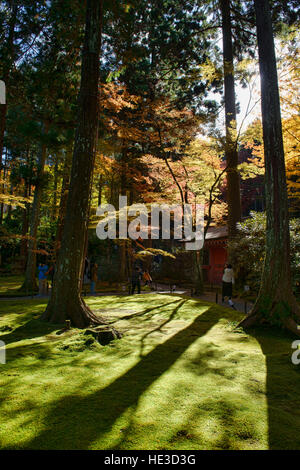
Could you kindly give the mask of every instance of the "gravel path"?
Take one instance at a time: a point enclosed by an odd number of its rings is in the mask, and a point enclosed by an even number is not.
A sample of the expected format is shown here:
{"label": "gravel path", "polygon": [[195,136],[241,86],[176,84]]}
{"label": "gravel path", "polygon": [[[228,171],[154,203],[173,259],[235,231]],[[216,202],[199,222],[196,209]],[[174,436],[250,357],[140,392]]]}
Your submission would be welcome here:
{"label": "gravel path", "polygon": [[[161,284],[157,284],[157,290],[151,291],[146,291],[141,294],[148,294],[152,293],[161,294],[169,294],[171,293],[181,295],[190,295],[192,290],[188,289],[182,288],[176,286],[174,290],[170,291],[170,286]],[[228,303],[228,301],[222,302],[221,295],[214,292],[208,292],[201,296],[194,296],[193,298],[219,304],[225,307],[232,308]],[[233,300],[235,309],[243,313],[248,314],[252,308],[253,304],[242,299],[234,298]],[[5,297],[0,298],[0,300],[5,301],[27,300],[30,299],[45,299],[49,298],[50,293],[48,296],[44,296],[22,297]],[[98,293],[92,296],[88,294],[83,298],[91,297],[95,297],[110,296],[115,295],[124,296],[128,295],[127,291],[122,291],[118,292],[106,292]]]}

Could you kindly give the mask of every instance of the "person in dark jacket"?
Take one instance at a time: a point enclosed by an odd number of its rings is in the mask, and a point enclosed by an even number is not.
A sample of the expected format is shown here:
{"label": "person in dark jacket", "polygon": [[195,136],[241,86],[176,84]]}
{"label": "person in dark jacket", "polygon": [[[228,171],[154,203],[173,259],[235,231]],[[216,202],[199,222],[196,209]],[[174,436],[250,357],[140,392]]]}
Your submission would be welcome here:
{"label": "person in dark jacket", "polygon": [[38,267],[38,271],[39,289],[39,296],[46,296],[47,294],[47,280],[48,266],[44,263],[40,263]]}
{"label": "person in dark jacket", "polygon": [[233,269],[231,264],[225,264],[224,275],[223,273],[222,282],[222,302],[224,302],[226,296],[227,298],[228,296],[228,301],[229,305],[233,308],[235,308],[233,303],[232,300],[232,294],[234,282],[234,274]]}
{"label": "person in dark jacket", "polygon": [[135,267],[133,270],[131,278],[131,294],[133,295],[135,291],[136,286],[139,295],[141,291],[141,272],[139,268],[140,267]]}

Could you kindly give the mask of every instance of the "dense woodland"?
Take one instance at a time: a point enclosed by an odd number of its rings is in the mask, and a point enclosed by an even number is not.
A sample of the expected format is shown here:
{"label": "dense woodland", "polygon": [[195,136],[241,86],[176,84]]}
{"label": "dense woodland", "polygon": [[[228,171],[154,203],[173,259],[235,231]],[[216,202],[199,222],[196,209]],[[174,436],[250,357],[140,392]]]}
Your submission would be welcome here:
{"label": "dense woodland", "polygon": [[[100,251],[107,260],[115,259],[115,274],[104,279],[127,280],[137,259],[147,263],[156,254],[174,259],[181,254],[166,244],[152,246],[149,240],[120,240],[99,242],[95,236],[97,206],[109,203],[118,208],[119,195],[126,195],[130,203],[205,204],[205,235],[210,227],[228,225],[230,260],[242,268],[253,259],[248,271],[255,271],[257,300],[251,314],[240,324],[245,327],[261,321],[287,327],[297,334],[300,310],[293,292],[299,279],[300,261],[299,223],[300,207],[299,56],[299,31],[298,2],[278,0],[180,0],[124,1],[88,0],[50,1],[10,0],[0,2],[0,77],[6,84],[6,105],[0,105],[0,268],[2,274],[25,273],[22,289],[25,295],[37,290],[36,271],[38,262],[56,263],[54,283],[44,319],[58,324],[70,319],[74,326],[82,327],[103,322],[86,305],[81,295],[84,261],[88,253]],[[192,256],[193,274],[191,280],[200,294],[204,288],[202,268],[204,254],[202,250]],[[241,122],[237,88],[249,89],[249,103]],[[265,252],[263,268],[260,250],[257,254],[246,240],[258,240]],[[254,120],[248,119],[256,104],[261,110]],[[249,222],[258,219],[259,231]],[[292,260],[290,246],[290,232],[292,236]]]}

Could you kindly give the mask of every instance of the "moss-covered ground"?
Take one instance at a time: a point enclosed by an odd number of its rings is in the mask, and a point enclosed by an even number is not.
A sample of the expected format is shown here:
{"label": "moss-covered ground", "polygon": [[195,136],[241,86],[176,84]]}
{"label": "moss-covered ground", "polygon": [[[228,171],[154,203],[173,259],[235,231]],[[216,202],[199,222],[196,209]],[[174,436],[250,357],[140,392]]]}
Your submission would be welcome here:
{"label": "moss-covered ground", "polygon": [[300,449],[300,366],[292,365],[291,358],[293,338],[278,330],[259,328],[247,333],[234,329],[242,314],[226,308],[177,295],[144,294],[132,296],[89,297],[87,301],[94,311],[98,312],[124,334],[123,338],[103,347],[91,337],[76,329],[64,332],[59,325],[44,324],[39,318],[45,307],[45,299],[0,301],[0,339],[6,343],[6,364],[0,364],[0,449],[271,449]]}

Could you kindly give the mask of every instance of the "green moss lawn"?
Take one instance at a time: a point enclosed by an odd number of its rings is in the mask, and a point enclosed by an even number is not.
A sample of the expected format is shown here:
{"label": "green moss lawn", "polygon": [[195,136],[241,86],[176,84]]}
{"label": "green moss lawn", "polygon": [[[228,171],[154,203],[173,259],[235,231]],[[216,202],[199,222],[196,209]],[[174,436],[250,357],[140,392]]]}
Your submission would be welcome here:
{"label": "green moss lawn", "polygon": [[24,280],[24,276],[19,275],[21,276],[14,276],[0,277],[0,298],[3,297],[13,297],[24,296],[24,292],[20,292],[19,289],[21,286]]}
{"label": "green moss lawn", "polygon": [[[34,297],[38,292],[29,292],[27,293],[20,290],[24,280],[24,276],[20,275],[18,276],[12,276],[0,277],[0,299],[3,298],[26,297]],[[127,283],[105,282],[98,281],[96,285],[96,293],[113,293],[128,292],[128,288],[129,288]],[[84,284],[82,291],[83,296],[89,295],[90,291],[90,284]],[[148,293],[151,289],[147,286],[142,285],[141,290]],[[51,282],[49,280],[49,286],[51,286]],[[38,286],[38,279],[37,284]]]}
{"label": "green moss lawn", "polygon": [[252,330],[249,335],[233,329],[242,315],[233,310],[175,295],[144,294],[129,297],[113,296],[88,299],[89,306],[104,316],[124,334],[123,338],[104,347],[79,330],[61,333],[60,327],[40,322],[39,317],[45,307],[45,302],[37,299],[0,301],[0,339],[7,344],[7,363],[0,366],[0,449],[253,449],[300,449],[300,367],[291,363],[291,343],[293,338],[279,331],[267,329]]}

